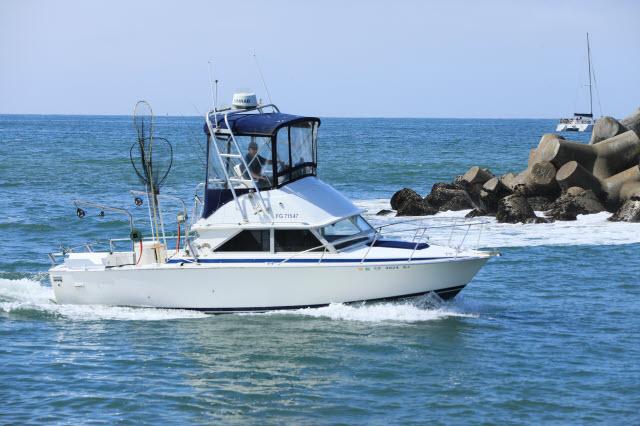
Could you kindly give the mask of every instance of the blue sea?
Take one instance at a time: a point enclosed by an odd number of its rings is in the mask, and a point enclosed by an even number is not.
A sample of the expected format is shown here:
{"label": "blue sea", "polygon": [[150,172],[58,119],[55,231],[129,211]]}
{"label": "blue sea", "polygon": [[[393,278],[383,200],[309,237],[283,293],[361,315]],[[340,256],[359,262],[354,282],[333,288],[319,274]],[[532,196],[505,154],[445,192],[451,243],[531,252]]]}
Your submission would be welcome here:
{"label": "blue sea", "polygon": [[[92,200],[133,210],[139,223],[145,223],[144,209],[136,209],[128,190],[142,189],[129,161],[129,150],[136,137],[130,116],[0,116],[0,402],[0,424],[52,423],[57,424],[284,424],[640,424],[640,224],[607,223],[607,213],[579,217],[578,221],[533,225],[501,225],[490,219],[479,238],[480,247],[500,251],[503,256],[492,259],[461,294],[450,302],[427,300],[352,306],[334,305],[324,308],[262,314],[210,316],[195,312],[96,306],[56,306],[47,278],[49,252],[87,242],[129,235],[123,216],[88,209],[85,219],[77,219],[73,199]],[[451,180],[474,165],[490,168],[495,174],[521,171],[541,135],[555,128],[553,120],[369,119],[325,118],[319,130],[319,176],[357,202],[372,222],[390,220],[375,215],[398,189],[409,186],[426,196],[434,182]],[[156,135],[166,137],[174,147],[174,164],[163,190],[192,204],[196,185],[204,179],[204,140],[201,117],[157,117]],[[437,217],[460,218],[466,212],[448,212]],[[570,135],[582,141],[589,135]]]}

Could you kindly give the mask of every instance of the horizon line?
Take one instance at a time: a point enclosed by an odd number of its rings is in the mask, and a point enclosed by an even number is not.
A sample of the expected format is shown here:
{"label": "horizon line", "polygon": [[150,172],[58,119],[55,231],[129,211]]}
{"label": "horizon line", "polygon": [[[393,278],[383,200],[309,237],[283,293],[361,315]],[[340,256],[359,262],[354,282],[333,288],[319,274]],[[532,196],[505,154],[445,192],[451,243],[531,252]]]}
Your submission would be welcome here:
{"label": "horizon line", "polygon": [[[567,117],[462,117],[440,116],[336,116],[308,115],[315,117],[333,119],[436,119],[459,120],[554,120]],[[37,116],[80,117],[131,117],[133,114],[113,114],[109,113],[97,114],[56,113],[0,113],[0,116]],[[202,118],[205,116],[196,115],[154,114],[155,117],[180,118]]]}

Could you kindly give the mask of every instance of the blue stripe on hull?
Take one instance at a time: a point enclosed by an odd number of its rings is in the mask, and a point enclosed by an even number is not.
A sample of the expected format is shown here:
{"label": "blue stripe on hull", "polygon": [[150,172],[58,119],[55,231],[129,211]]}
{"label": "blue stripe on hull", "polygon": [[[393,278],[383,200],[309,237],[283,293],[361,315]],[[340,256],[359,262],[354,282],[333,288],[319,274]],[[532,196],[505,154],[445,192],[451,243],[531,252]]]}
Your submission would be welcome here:
{"label": "blue stripe on hull", "polygon": [[[203,263],[281,263],[286,259],[276,258],[244,258],[242,259],[200,259],[196,262]],[[359,263],[363,260],[360,258],[356,259],[291,259],[283,263]],[[400,262],[432,260],[436,260],[455,259],[452,257],[422,257],[420,258],[391,258],[369,259],[364,260],[365,263],[376,262]],[[193,263],[197,260],[191,259],[169,259],[166,263]],[[462,257],[458,257],[457,259],[462,259]]]}

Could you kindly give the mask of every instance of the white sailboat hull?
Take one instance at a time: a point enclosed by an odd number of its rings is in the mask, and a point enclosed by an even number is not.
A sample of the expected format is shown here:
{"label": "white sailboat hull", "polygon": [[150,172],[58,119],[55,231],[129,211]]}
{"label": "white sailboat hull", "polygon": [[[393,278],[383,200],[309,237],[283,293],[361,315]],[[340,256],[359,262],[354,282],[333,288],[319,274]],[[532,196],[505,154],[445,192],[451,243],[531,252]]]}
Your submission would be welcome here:
{"label": "white sailboat hull", "polygon": [[486,255],[434,261],[374,262],[331,265],[315,263],[276,265],[272,264],[166,264],[134,269],[78,270],[52,269],[50,276],[57,302],[61,304],[94,304],[143,307],[193,309],[209,312],[240,312],[323,306],[329,304],[406,297],[435,292],[445,299],[453,297],[470,281],[490,257]]}
{"label": "white sailboat hull", "polygon": [[579,132],[592,131],[593,123],[561,123],[557,125],[556,132],[574,131]]}

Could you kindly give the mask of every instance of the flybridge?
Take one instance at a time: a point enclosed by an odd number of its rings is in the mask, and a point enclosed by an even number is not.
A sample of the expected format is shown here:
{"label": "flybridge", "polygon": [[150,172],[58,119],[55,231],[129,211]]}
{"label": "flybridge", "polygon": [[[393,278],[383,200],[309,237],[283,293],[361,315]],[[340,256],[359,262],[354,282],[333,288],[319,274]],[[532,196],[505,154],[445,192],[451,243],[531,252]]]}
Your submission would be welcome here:
{"label": "flybridge", "polygon": [[[294,181],[309,176],[316,176],[317,160],[317,135],[320,119],[316,117],[308,117],[281,113],[274,104],[263,105],[258,104],[254,107],[214,109],[207,114],[204,129],[207,136],[208,152],[207,177],[205,185],[205,205],[202,216],[207,217],[228,202],[234,201],[245,219],[249,213],[238,201],[239,196],[248,193],[254,194],[252,198],[254,214],[262,214],[270,216],[269,208],[265,203],[261,192],[280,188]],[[234,96],[234,103],[238,103],[248,97],[255,99],[255,95],[240,94]]]}

